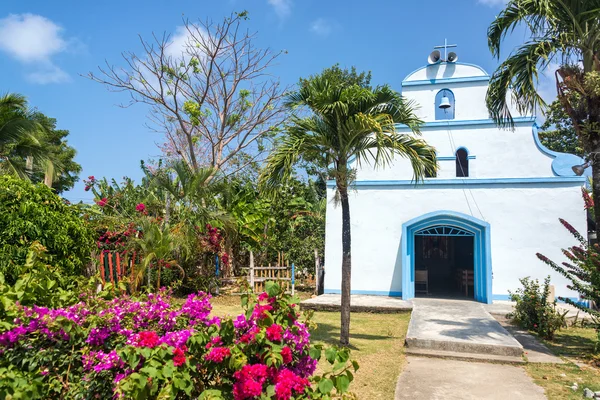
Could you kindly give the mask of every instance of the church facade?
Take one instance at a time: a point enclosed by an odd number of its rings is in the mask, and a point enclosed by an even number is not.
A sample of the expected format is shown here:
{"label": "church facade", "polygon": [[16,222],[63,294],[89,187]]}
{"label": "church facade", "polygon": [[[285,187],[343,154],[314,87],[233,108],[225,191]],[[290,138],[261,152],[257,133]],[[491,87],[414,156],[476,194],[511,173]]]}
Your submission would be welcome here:
{"label": "church facade", "polygon": [[[410,299],[418,295],[469,298],[485,303],[508,299],[509,292],[520,288],[519,278],[528,277],[542,280],[550,274],[556,295],[577,299],[578,294],[568,289],[566,280],[536,258],[538,252],[555,261],[565,261],[561,249],[575,244],[574,239],[557,219],[563,218],[583,234],[588,230],[581,192],[586,177],[576,176],[571,167],[584,162],[580,157],[551,151],[543,146],[538,137],[535,117],[520,114],[513,109],[514,130],[500,129],[489,117],[485,99],[490,76],[477,65],[454,62],[437,62],[418,69],[407,76],[402,83],[402,95],[420,105],[417,114],[424,121],[422,136],[436,150],[439,168],[436,175],[415,184],[410,162],[397,156],[391,166],[375,169],[364,162],[357,169],[356,180],[349,192],[352,241],[352,293],[392,296]],[[325,293],[340,293],[342,252],[341,209],[334,201],[335,181],[328,183],[325,254]],[[400,131],[409,132],[408,128],[400,127]]]}

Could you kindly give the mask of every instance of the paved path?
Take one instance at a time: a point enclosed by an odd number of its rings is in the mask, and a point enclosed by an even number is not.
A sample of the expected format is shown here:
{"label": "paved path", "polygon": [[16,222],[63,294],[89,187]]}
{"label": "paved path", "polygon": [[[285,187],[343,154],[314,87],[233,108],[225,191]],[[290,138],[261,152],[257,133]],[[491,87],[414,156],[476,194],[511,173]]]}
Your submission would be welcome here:
{"label": "paved path", "polygon": [[408,357],[408,364],[404,369],[399,378],[396,389],[395,399],[444,400],[450,399],[471,400],[480,399],[499,400],[517,400],[524,399],[531,400],[546,399],[543,389],[534,384],[532,380],[521,367],[506,365],[413,357]]}
{"label": "paved path", "polygon": [[[397,297],[378,296],[366,295],[351,295],[351,311],[356,312],[373,312],[388,313],[408,311],[412,310],[413,306],[411,301],[405,301]],[[304,309],[310,309],[320,311],[339,311],[341,303],[341,295],[337,294],[324,294],[313,298],[302,301],[300,306]]]}
{"label": "paved path", "polygon": [[408,349],[420,349],[462,353],[473,353],[503,356],[520,357],[524,351],[522,345],[485,310],[482,304],[472,301],[433,299],[413,299],[414,305],[406,339]]}

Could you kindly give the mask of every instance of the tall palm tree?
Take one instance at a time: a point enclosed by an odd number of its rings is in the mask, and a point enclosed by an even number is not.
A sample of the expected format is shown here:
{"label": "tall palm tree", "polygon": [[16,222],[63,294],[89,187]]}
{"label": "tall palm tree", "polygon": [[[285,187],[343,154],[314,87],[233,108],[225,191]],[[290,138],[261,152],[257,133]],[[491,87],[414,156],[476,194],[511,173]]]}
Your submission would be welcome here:
{"label": "tall palm tree", "polygon": [[[503,39],[519,25],[526,27],[530,33],[530,40],[511,53],[492,75],[487,95],[487,105],[492,118],[501,126],[513,126],[512,117],[509,107],[509,98],[521,113],[532,113],[538,108],[546,109],[546,105],[536,88],[538,75],[553,62],[560,64],[556,74],[557,96],[570,118],[591,164],[594,186],[593,197],[596,204],[600,204],[600,112],[600,0],[511,0],[490,26],[488,32],[488,44],[493,55],[499,59]],[[596,217],[596,228],[600,230],[600,213]]]}
{"label": "tall palm tree", "polygon": [[422,140],[413,135],[397,133],[396,124],[406,124],[418,136],[421,121],[414,114],[413,105],[387,86],[378,87],[374,89],[357,86],[333,86],[324,78],[317,76],[304,84],[299,91],[289,96],[287,105],[296,111],[300,108],[309,112],[308,116],[293,115],[280,143],[268,157],[266,165],[259,179],[261,187],[270,191],[276,190],[279,184],[291,176],[295,164],[302,159],[309,160],[321,159],[324,164],[330,166],[327,174],[336,181],[337,195],[342,207],[342,251],[341,330],[340,341],[343,346],[349,343],[351,276],[351,238],[348,190],[354,180],[355,172],[348,164],[354,156],[358,165],[365,161],[376,166],[384,166],[390,163],[395,155],[399,155],[411,161],[415,179],[420,179],[436,169],[435,151]]}
{"label": "tall palm tree", "polygon": [[32,118],[32,114],[28,107],[26,98],[20,94],[8,93],[0,97],[0,173],[11,174],[28,179],[34,164],[48,166],[48,159],[40,141],[44,128]]}

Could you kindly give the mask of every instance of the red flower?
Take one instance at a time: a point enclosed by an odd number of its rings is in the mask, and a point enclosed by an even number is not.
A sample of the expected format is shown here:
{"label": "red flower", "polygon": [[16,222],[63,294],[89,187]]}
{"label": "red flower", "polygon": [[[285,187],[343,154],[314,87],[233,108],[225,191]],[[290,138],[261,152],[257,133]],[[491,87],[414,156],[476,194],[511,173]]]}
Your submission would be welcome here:
{"label": "red flower", "polygon": [[234,378],[236,381],[233,388],[233,395],[235,400],[241,400],[253,398],[260,396],[263,392],[263,385],[267,377],[267,366],[263,364],[256,364],[250,365],[246,364],[241,370],[234,372]]}
{"label": "red flower", "polygon": [[137,347],[147,347],[152,348],[157,346],[158,344],[159,338],[156,332],[152,331],[144,331],[139,333],[137,340]]}
{"label": "red flower", "polygon": [[142,203],[138,203],[136,207],[136,211],[140,212],[144,212],[146,208],[146,206]]}
{"label": "red flower", "polygon": [[106,206],[108,201],[106,197],[102,198],[102,199],[97,201],[98,206],[102,207]]}
{"label": "red flower", "polygon": [[225,358],[230,356],[231,354],[230,349],[226,347],[213,347],[211,350],[205,357],[206,360],[215,362],[216,363],[221,363]]}
{"label": "red flower", "polygon": [[306,378],[302,378],[298,376],[291,371],[287,369],[282,369],[277,375],[275,380],[276,384],[275,383],[276,400],[289,400],[292,396],[292,390],[296,392],[296,393],[300,393],[304,391],[309,382]]}
{"label": "red flower", "polygon": [[176,367],[183,365],[185,363],[186,359],[184,352],[181,348],[175,348],[173,352],[174,357],[173,358],[173,362]]}
{"label": "red flower", "polygon": [[93,176],[89,176],[88,179],[88,180],[93,181],[95,181],[95,177],[92,175]]}
{"label": "red flower", "polygon": [[272,325],[266,329],[266,333],[267,339],[274,342],[279,341],[283,340],[282,339],[283,328],[279,325],[278,324],[274,324]]}
{"label": "red flower", "polygon": [[87,185],[86,185],[84,189],[86,192],[90,190],[91,187]]}
{"label": "red flower", "polygon": [[286,346],[282,349],[281,353],[283,361],[284,364],[288,364],[292,362],[293,358],[292,354],[292,350],[287,346]]}

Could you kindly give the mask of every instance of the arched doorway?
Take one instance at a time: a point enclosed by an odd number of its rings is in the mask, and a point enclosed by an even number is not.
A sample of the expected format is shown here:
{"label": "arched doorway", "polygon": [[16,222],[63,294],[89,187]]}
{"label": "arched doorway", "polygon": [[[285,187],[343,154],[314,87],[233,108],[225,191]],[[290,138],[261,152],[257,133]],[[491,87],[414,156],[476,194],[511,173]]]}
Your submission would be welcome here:
{"label": "arched doorway", "polygon": [[[439,238],[450,237],[461,237],[463,241],[472,241],[472,269],[473,279],[472,298],[479,302],[492,303],[492,272],[490,248],[490,227],[488,223],[468,215],[452,211],[436,211],[413,219],[403,224],[402,239],[402,299],[410,299],[415,297],[415,276],[417,256],[415,245],[425,237],[435,237]],[[444,249],[438,249],[439,253],[443,253]]]}

